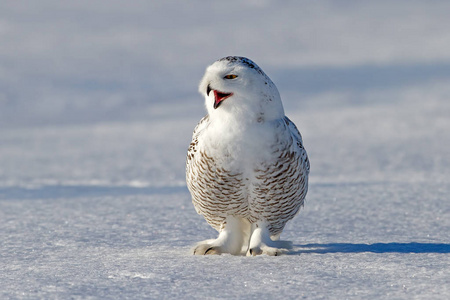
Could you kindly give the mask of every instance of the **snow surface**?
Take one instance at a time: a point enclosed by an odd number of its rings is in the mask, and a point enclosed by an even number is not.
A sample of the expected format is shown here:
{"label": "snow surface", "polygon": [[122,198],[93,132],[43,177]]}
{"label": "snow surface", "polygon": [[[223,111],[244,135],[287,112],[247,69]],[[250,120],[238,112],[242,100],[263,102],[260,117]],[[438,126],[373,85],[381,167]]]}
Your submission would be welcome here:
{"label": "snow surface", "polygon": [[[0,262],[0,299],[9,299],[242,298],[355,299],[450,299],[450,26],[448,1],[375,1],[368,3],[349,1],[289,1],[230,1],[217,3],[170,1],[3,1],[0,5]],[[287,114],[300,128],[311,162],[310,187],[305,208],[287,226],[281,238],[294,241],[293,253],[279,257],[193,257],[188,251],[198,241],[217,235],[194,210],[184,180],[184,159],[193,128],[204,113],[203,101],[195,90],[205,68],[211,61],[226,55],[243,55],[255,60],[278,85]]]}

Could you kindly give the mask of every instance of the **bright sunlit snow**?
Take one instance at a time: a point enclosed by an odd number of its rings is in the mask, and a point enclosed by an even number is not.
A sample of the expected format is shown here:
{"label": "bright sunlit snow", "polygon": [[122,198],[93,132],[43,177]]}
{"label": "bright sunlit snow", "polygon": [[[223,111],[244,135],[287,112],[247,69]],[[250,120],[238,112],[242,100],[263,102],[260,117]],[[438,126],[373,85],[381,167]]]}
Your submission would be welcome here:
{"label": "bright sunlit snow", "polygon": [[[435,1],[431,4],[418,1],[337,2],[317,1],[225,1],[214,3],[199,1],[42,1],[5,1],[0,6],[0,299],[89,299],[198,298],[221,299],[449,299],[450,293],[450,38],[449,2]],[[184,179],[185,156],[193,129],[205,112],[197,87],[206,66],[226,55],[249,56],[270,76],[279,89],[287,116],[299,127],[311,162],[310,185],[304,209],[284,230],[282,238],[294,242],[292,254],[278,257],[192,256],[188,252],[197,241],[216,237],[216,232],[194,210]]]}

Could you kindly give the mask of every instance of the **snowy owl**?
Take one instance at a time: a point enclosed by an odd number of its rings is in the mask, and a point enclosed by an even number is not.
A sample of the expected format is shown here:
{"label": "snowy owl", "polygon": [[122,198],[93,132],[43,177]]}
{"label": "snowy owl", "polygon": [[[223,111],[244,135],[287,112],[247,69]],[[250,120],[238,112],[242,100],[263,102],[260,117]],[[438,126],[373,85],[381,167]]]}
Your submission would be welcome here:
{"label": "snowy owl", "polygon": [[194,207],[219,234],[218,238],[198,243],[192,251],[197,255],[219,254],[226,253],[252,256],[263,254],[275,256],[285,252],[292,246],[290,242],[278,240],[286,223],[294,217],[303,205],[308,186],[309,162],[300,133],[292,121],[285,116],[279,92],[274,84],[264,72],[251,60],[243,57],[229,56],[215,62],[207,68],[199,86],[199,91],[205,98],[207,113],[196,126],[187,154],[186,167],[187,186],[191,194]]}

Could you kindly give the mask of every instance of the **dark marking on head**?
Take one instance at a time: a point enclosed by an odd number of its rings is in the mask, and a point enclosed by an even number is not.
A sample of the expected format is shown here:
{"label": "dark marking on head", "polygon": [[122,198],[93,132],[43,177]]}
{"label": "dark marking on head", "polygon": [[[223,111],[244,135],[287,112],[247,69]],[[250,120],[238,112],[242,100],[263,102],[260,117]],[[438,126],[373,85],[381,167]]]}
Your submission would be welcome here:
{"label": "dark marking on head", "polygon": [[228,56],[217,60],[220,61],[227,61],[230,63],[240,63],[245,65],[250,68],[255,70],[260,74],[266,77],[268,77],[267,76],[258,65],[251,60],[245,57],[235,56]]}

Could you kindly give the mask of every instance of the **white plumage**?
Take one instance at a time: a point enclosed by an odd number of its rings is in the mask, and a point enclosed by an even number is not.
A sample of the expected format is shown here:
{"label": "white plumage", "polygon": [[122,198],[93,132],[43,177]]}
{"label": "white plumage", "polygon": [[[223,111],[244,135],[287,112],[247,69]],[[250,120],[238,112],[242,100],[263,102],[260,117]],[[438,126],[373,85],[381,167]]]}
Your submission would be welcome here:
{"label": "white plumage", "polygon": [[265,73],[253,62],[247,58],[231,56],[220,59],[207,68],[198,90],[205,98],[205,103],[208,113],[195,128],[187,156],[186,169],[186,179],[196,211],[205,217],[206,221],[220,233],[216,240],[208,240],[198,243],[193,252],[198,255],[223,253],[255,255],[262,254],[277,255],[289,248],[290,243],[278,240],[286,223],[296,215],[303,204],[308,185],[309,161],[299,132],[294,124],[285,115],[277,88]]}

